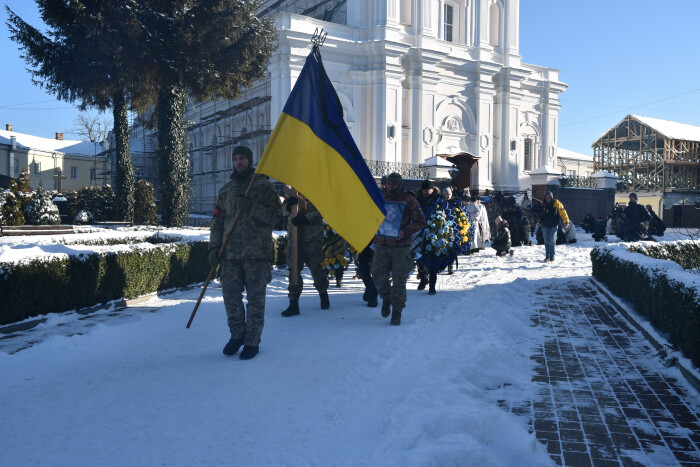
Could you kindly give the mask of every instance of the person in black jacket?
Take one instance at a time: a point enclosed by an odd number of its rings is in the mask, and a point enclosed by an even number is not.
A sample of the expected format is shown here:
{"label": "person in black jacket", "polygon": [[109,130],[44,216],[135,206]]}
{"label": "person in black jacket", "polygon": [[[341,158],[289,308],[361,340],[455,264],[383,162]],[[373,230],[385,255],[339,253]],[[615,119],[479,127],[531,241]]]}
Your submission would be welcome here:
{"label": "person in black jacket", "polygon": [[584,218],[582,222],[582,226],[586,233],[593,233],[595,229],[596,223],[595,219],[591,213],[587,213]]}
{"label": "person in black jacket", "polygon": [[649,235],[663,236],[666,229],[666,225],[656,214],[652,209],[651,205],[647,205],[646,208],[652,218],[649,222],[649,229],[648,231]]}
{"label": "person in black jacket", "polygon": [[491,246],[496,250],[496,255],[500,257],[510,254],[512,256],[513,253],[511,249],[511,236],[508,224],[509,223],[499,216],[495,220],[495,221],[497,227],[496,234]]}
{"label": "person in black jacket", "polygon": [[636,193],[629,193],[629,204],[624,210],[622,216],[624,223],[622,234],[624,242],[640,241],[645,235],[645,230],[641,223],[648,222],[651,218],[645,207],[639,204]]}
{"label": "person in black jacket", "polygon": [[546,257],[544,262],[549,262],[554,261],[557,231],[561,222],[566,230],[569,228],[569,218],[561,202],[555,199],[551,191],[545,192],[545,198],[542,204],[542,210],[540,218],[540,223],[542,231]]}

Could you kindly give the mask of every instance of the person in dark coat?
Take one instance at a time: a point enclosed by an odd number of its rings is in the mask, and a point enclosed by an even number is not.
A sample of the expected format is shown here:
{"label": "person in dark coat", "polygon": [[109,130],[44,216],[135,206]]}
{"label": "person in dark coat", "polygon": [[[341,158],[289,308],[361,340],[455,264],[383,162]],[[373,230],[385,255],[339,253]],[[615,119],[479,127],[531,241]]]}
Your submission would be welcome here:
{"label": "person in dark coat", "polygon": [[629,193],[629,204],[623,211],[622,216],[624,223],[623,232],[622,232],[624,241],[629,242],[641,240],[645,235],[645,230],[641,223],[651,221],[651,217],[644,206],[638,204],[638,199],[636,193]]}
{"label": "person in dark coat", "polygon": [[[431,206],[437,199],[441,197],[441,193],[438,187],[435,187],[432,181],[427,179],[422,182],[421,187],[416,196],[416,198],[423,214],[425,216],[429,206]],[[420,281],[417,290],[424,290],[429,283],[436,284],[437,274],[437,270],[429,270],[428,266],[420,262],[418,264],[418,277]]]}
{"label": "person in dark coat", "polygon": [[586,233],[593,233],[595,229],[596,223],[595,219],[591,213],[587,213],[584,218],[581,224]]}
{"label": "person in dark coat", "polygon": [[495,220],[496,228],[496,233],[491,245],[496,251],[496,255],[501,257],[510,253],[512,257],[511,242],[511,233],[507,221],[498,216]]}
{"label": "person in dark coat", "polygon": [[646,208],[652,218],[649,222],[649,229],[648,231],[649,235],[662,236],[666,230],[666,226],[664,222],[657,215],[652,209],[651,205],[647,205]]}
{"label": "person in dark coat", "polygon": [[601,216],[599,216],[598,220],[595,227],[592,237],[597,242],[606,239],[607,227],[607,220]]}
{"label": "person in dark coat", "polygon": [[528,239],[523,227],[523,216],[522,209],[517,205],[514,196],[510,196],[505,199],[503,206],[503,212],[501,216],[504,220],[508,222],[509,228],[511,235],[511,246],[514,247],[521,246],[527,243]]}

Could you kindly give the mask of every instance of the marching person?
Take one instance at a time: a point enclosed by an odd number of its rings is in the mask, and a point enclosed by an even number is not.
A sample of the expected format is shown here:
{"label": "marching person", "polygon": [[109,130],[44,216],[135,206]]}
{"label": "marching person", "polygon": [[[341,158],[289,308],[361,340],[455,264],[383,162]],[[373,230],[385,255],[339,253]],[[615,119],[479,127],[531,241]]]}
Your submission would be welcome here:
{"label": "marching person", "polygon": [[564,228],[568,229],[569,219],[562,203],[554,199],[552,191],[547,191],[542,206],[540,221],[545,247],[545,253],[546,255],[545,262],[550,262],[554,261],[555,251],[555,245],[558,228],[560,222],[564,223]]}
{"label": "marching person", "polygon": [[[223,350],[224,355],[233,356],[244,346],[239,358],[245,361],[258,355],[264,321],[266,286],[270,282],[273,253],[272,231],[275,225],[281,221],[282,213],[280,201],[275,190],[267,177],[263,175],[257,175],[248,198],[245,193],[254,175],[252,151],[248,147],[238,146],[232,152],[234,170],[230,182],[223,186],[219,192],[210,234],[209,253],[209,262],[213,269],[219,264],[218,254],[225,236],[238,210],[240,214],[221,258],[221,281],[224,301],[231,337]],[[245,289],[247,300],[247,311],[243,305],[242,294]]]}
{"label": "marching person", "polygon": [[[432,181],[426,178],[421,185],[421,190],[417,193],[416,198],[422,211],[423,216],[425,217],[428,207],[432,205],[437,199],[441,197],[441,193],[438,187],[435,187]],[[426,286],[429,282],[435,285],[437,277],[437,270],[430,268],[423,263],[419,262],[418,265],[418,277],[420,281],[417,290],[424,290]]]}
{"label": "marching person", "polygon": [[374,239],[375,250],[372,266],[372,272],[377,289],[382,300],[381,315],[386,318],[391,314],[390,325],[400,326],[402,310],[405,306],[406,298],[406,282],[413,265],[413,259],[410,253],[410,249],[414,234],[425,227],[426,222],[417,200],[406,192],[402,178],[398,173],[392,173],[387,177],[386,188],[383,192],[387,205],[387,218],[389,212],[398,213],[402,212],[400,223],[396,222],[398,229],[397,233],[393,233],[393,228],[385,229],[393,235],[382,235],[383,230],[381,225],[378,233]]}
{"label": "marching person", "polygon": [[[289,306],[280,314],[284,317],[290,317],[300,314],[299,303],[299,298],[303,290],[303,282],[301,274],[305,264],[309,269],[313,278],[313,284],[319,294],[321,309],[325,310],[331,308],[328,293],[329,281],[326,273],[321,264],[323,260],[324,225],[322,216],[315,206],[298,192],[298,196],[289,196],[282,205],[285,215],[291,214],[292,207],[298,203],[299,211],[295,217],[290,217],[288,223],[288,232],[292,226],[297,227],[297,250],[298,254],[297,271],[290,271],[290,280],[288,288]],[[286,251],[288,262],[291,257],[291,242],[288,242]],[[296,274],[296,285],[292,284],[292,274]]]}

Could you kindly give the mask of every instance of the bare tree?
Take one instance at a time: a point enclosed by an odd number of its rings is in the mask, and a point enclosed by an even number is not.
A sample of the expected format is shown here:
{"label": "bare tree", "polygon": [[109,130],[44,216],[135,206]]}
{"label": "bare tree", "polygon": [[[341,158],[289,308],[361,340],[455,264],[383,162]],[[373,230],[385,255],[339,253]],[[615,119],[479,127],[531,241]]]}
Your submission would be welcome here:
{"label": "bare tree", "polygon": [[73,119],[73,128],[67,131],[66,134],[75,136],[82,141],[99,142],[106,140],[112,127],[112,122],[105,114],[101,113],[94,114],[87,112],[81,112]]}

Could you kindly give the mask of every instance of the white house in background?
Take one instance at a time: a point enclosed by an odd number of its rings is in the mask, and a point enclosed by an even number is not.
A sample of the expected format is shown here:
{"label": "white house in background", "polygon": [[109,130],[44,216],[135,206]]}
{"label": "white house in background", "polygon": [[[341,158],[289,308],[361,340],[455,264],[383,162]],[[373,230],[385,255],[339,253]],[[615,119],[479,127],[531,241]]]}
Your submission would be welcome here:
{"label": "white house in background", "polygon": [[594,165],[593,156],[574,152],[562,148],[558,148],[557,153],[558,159],[558,163],[557,167],[562,174],[569,177],[577,176],[582,177],[591,177],[594,172]]}
{"label": "white house in background", "polygon": [[108,168],[106,159],[101,153],[106,149],[106,143],[95,143],[63,139],[63,133],[56,133],[55,139],[46,138],[15,132],[11,124],[7,124],[5,130],[0,130],[0,174],[16,179],[23,168],[28,168],[32,188],[37,189],[40,185],[47,189],[55,189],[59,191],[78,190],[86,186],[103,186],[109,183],[109,179],[106,175]]}
{"label": "white house in background", "polygon": [[439,156],[448,157],[460,167],[459,182],[473,190],[519,191],[530,187],[529,172],[543,166],[556,173],[556,159],[559,95],[568,87],[559,80],[559,70],[525,63],[519,53],[519,0],[266,0],[260,13],[274,16],[279,34],[279,47],[269,61],[266,78],[258,82],[238,100],[190,103],[187,119],[193,123],[189,128],[192,161],[193,213],[211,214],[219,188],[227,182],[232,169],[230,155],[234,145],[247,144],[259,159],[311,48],[311,37],[318,27],[328,34],[321,51],[325,67],[339,95],[349,129],[375,176],[399,170],[407,178],[423,178],[428,171],[418,169],[427,161],[430,177],[447,177],[451,164],[441,163]]}

